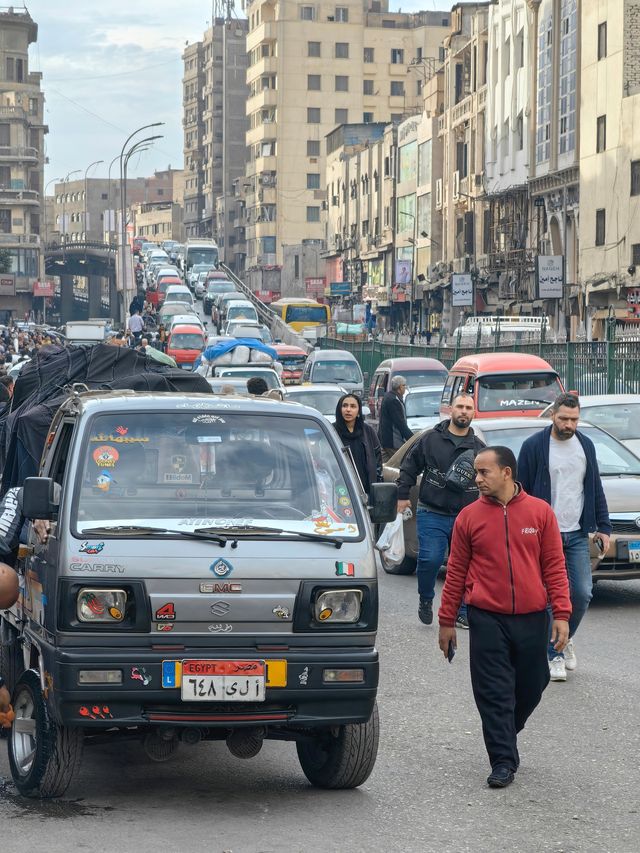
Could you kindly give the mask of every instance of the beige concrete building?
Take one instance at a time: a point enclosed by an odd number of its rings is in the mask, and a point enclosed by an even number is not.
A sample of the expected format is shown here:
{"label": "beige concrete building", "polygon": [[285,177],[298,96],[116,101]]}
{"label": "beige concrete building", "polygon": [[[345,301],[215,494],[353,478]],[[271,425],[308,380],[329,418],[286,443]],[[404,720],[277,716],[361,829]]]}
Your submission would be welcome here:
{"label": "beige concrete building", "polygon": [[246,107],[249,124],[246,139],[248,160],[246,209],[247,279],[255,289],[260,289],[261,268],[282,266],[285,245],[323,238],[322,209],[327,202],[323,185],[325,136],[338,125],[398,121],[421,108],[423,79],[420,69],[442,60],[442,37],[448,30],[450,16],[447,12],[390,13],[387,0],[345,0],[307,4],[290,0],[245,0],[244,7],[250,25],[247,39],[249,96]]}
{"label": "beige concrete building", "polygon": [[[451,11],[451,31],[445,42],[445,55],[442,113],[438,120],[438,133],[443,145],[442,176],[435,179],[436,206],[442,222],[442,266],[433,272],[443,285],[442,332],[451,333],[465,315],[473,314],[485,304],[478,293],[479,267],[484,250],[483,237],[486,203],[484,198],[485,134],[485,115],[487,96],[488,32],[488,2],[456,4]],[[470,298],[452,299],[453,275],[471,275],[473,287],[466,288],[466,293],[473,292]]]}
{"label": "beige concrete building", "polygon": [[593,332],[594,338],[604,339],[607,333],[607,318],[611,317],[612,325],[637,327],[640,290],[640,140],[637,131],[640,120],[640,0],[598,0],[598,2],[582,4],[581,60],[580,159],[580,190],[579,253],[582,282],[586,286],[587,306],[587,333]]}
{"label": "beige concrete building", "polygon": [[13,311],[20,319],[31,307],[33,283],[43,272],[40,237],[42,229],[43,204],[44,136],[48,131],[43,119],[44,96],[41,90],[41,74],[29,69],[29,47],[37,41],[38,27],[25,8],[0,7],[0,249],[8,252],[9,275],[5,276],[0,293],[0,311]]}
{"label": "beige concrete building", "polygon": [[228,200],[233,194],[233,182],[245,173],[245,147],[244,136],[247,124],[245,105],[247,94],[246,71],[247,67],[246,20],[228,17],[215,17],[213,26],[208,28],[201,41],[187,47],[184,52],[183,102],[185,193],[185,237],[215,237],[220,247],[221,259],[233,266],[235,261],[233,221],[224,216],[217,218],[217,199],[222,196],[224,206],[228,206]]}
{"label": "beige concrete building", "polygon": [[579,175],[581,138],[582,83],[580,69],[581,18],[591,14],[593,4],[568,0],[527,0],[530,11],[530,31],[536,42],[531,104],[532,132],[529,143],[530,246],[533,257],[550,255],[563,259],[564,269],[563,296],[549,299],[534,299],[533,313],[548,315],[551,326],[561,338],[584,332],[585,300],[578,267],[578,224],[581,217]]}

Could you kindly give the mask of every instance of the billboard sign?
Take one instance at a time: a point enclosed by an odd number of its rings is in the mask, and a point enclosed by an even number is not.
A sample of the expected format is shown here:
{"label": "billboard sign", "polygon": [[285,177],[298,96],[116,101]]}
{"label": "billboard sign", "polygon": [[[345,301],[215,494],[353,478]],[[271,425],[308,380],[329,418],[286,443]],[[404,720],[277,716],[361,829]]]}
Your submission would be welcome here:
{"label": "billboard sign", "polygon": [[55,284],[51,281],[40,282],[40,280],[36,280],[33,284],[33,297],[53,297],[55,294]]}
{"label": "billboard sign", "polygon": [[473,306],[473,282],[470,274],[454,274],[452,277],[452,307],[466,307]]}
{"label": "billboard sign", "polygon": [[0,276],[0,296],[16,296],[16,287],[15,274],[9,273],[2,273]]}
{"label": "billboard sign", "polygon": [[350,282],[346,281],[347,282],[330,282],[330,296],[349,296],[351,293],[351,286]]}
{"label": "billboard sign", "polygon": [[563,297],[564,275],[564,256],[544,256],[538,255],[536,259],[536,278],[538,299],[559,299]]}
{"label": "billboard sign", "polygon": [[311,298],[316,298],[324,295],[326,286],[326,279],[323,277],[305,277],[305,288],[307,296]]}
{"label": "billboard sign", "polygon": [[412,260],[398,260],[395,261],[395,279],[394,284],[404,286],[410,285],[412,280]]}

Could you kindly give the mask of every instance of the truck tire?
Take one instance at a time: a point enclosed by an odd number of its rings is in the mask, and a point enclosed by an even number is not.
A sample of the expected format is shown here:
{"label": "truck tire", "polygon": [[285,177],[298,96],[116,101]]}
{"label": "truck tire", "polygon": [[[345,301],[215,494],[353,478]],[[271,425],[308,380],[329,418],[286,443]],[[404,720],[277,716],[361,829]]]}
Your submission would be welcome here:
{"label": "truck tire", "polygon": [[379,739],[379,720],[376,704],[370,719],[365,723],[339,726],[336,735],[331,731],[323,731],[312,741],[297,742],[297,751],[300,764],[305,775],[313,786],[328,789],[350,789],[360,786],[367,780],[373,769],[377,755]]}
{"label": "truck tire", "polygon": [[404,558],[399,564],[393,565],[387,562],[384,557],[384,553],[380,552],[380,561],[385,573],[393,575],[410,575],[416,572],[417,558],[407,555]]}
{"label": "truck tire", "polygon": [[34,670],[27,670],[19,679],[13,692],[13,705],[15,717],[9,737],[9,763],[14,783],[21,794],[28,797],[53,798],[63,795],[81,761],[83,744],[83,733],[81,729],[61,726],[50,719],[46,703],[42,693],[39,676]]}

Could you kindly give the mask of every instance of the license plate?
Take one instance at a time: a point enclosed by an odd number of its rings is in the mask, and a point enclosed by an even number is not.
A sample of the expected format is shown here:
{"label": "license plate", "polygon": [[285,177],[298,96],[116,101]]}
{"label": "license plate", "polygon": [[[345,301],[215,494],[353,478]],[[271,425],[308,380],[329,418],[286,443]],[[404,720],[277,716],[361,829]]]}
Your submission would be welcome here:
{"label": "license plate", "polygon": [[628,546],[629,558],[630,562],[640,562],[640,540],[628,541]]}
{"label": "license plate", "polygon": [[188,660],[182,662],[181,697],[182,701],[227,702],[260,702],[265,700],[265,678],[266,670],[264,661],[231,660],[217,661],[201,661]]}

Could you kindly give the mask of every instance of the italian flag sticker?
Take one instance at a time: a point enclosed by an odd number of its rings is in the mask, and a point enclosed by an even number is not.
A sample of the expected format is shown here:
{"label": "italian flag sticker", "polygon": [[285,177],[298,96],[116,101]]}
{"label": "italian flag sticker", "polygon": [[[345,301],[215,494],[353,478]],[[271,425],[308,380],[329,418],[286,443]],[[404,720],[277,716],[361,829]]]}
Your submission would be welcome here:
{"label": "italian flag sticker", "polygon": [[336,576],[344,576],[353,577],[355,574],[354,563],[342,562],[338,561],[335,563],[336,569]]}

